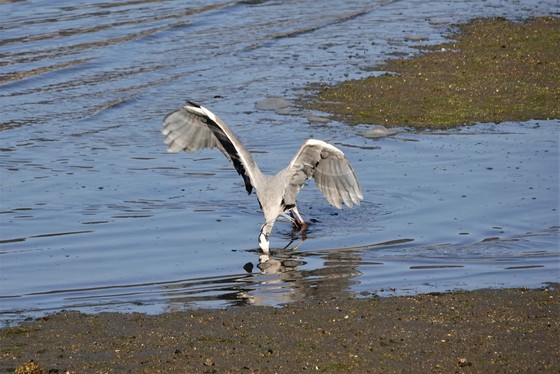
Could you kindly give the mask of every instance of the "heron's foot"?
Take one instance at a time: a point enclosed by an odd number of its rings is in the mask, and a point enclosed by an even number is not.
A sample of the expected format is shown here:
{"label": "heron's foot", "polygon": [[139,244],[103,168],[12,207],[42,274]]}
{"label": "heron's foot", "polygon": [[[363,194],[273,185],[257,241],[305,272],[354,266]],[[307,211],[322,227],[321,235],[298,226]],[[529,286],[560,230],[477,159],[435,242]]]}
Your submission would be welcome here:
{"label": "heron's foot", "polygon": [[292,222],[294,231],[295,231],[301,232],[301,239],[302,241],[306,240],[307,235],[307,231],[308,225],[303,221],[299,221],[296,219],[295,218]]}
{"label": "heron's foot", "polygon": [[[291,212],[290,210],[290,216],[291,220],[294,230],[304,232],[306,231],[308,226],[303,220],[301,216],[298,211],[294,208]],[[294,215],[294,210],[296,214]]]}
{"label": "heron's foot", "polygon": [[308,226],[305,222],[301,221],[296,220],[298,219],[294,219],[290,222],[292,222],[293,229],[296,231],[306,231],[306,230]]}
{"label": "heron's foot", "polygon": [[306,240],[307,236],[307,227],[308,227],[306,223],[304,221],[302,224],[302,228],[300,229],[301,233],[301,236],[302,242]]}
{"label": "heron's foot", "polygon": [[295,227],[297,230],[302,232],[303,233],[307,232],[308,224],[302,221],[297,223],[297,227]]}

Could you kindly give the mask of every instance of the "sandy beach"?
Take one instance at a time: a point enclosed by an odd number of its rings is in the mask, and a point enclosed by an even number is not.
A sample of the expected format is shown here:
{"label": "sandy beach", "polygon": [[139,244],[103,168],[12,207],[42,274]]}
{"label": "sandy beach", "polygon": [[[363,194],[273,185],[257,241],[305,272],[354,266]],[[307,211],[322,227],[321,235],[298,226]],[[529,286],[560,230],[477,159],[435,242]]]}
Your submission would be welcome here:
{"label": "sandy beach", "polygon": [[496,372],[521,373],[536,372],[551,373],[560,371],[560,341],[560,294],[556,286],[538,290],[510,289],[371,299],[333,299],[292,304],[280,309],[267,307],[245,307],[222,310],[196,310],[152,316],[137,314],[104,313],[99,315],[86,315],[75,312],[64,312],[19,326],[0,330],[2,372],[33,373],[159,373],[238,372],[243,373],[332,372],[379,373],[402,372]]}

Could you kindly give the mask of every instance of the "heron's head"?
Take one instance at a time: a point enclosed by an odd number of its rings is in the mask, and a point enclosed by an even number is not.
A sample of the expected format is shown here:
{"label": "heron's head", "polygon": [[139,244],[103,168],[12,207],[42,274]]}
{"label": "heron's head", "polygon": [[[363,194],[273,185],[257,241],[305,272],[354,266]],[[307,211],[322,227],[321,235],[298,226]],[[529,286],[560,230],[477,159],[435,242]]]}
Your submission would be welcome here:
{"label": "heron's head", "polygon": [[258,243],[261,250],[266,254],[270,253],[269,252],[270,247],[269,240],[269,234],[266,234],[264,233],[262,227],[258,238]]}

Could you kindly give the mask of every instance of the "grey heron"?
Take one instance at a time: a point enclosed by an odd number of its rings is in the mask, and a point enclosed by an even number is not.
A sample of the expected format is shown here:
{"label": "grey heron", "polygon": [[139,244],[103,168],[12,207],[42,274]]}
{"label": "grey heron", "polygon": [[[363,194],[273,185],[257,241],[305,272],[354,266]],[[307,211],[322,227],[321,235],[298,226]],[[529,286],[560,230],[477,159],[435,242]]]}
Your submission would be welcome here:
{"label": "grey heron", "polygon": [[332,145],[320,140],[308,139],[300,148],[287,167],[274,175],[266,175],[262,173],[250,153],[232,131],[220,118],[204,107],[188,101],[185,106],[167,115],[164,120],[162,133],[168,152],[177,152],[182,150],[193,152],[203,149],[218,148],[233,165],[244,181],[246,191],[250,194],[255,188],[258,201],[266,221],[261,227],[258,239],[259,248],[267,255],[270,250],[269,237],[275,222],[279,216],[287,217],[295,227],[304,231],[307,226],[296,207],[296,197],[307,179],[314,178],[318,187],[329,203],[339,209],[345,204],[349,207],[359,204],[363,198],[362,191],[355,173],[342,151]]}

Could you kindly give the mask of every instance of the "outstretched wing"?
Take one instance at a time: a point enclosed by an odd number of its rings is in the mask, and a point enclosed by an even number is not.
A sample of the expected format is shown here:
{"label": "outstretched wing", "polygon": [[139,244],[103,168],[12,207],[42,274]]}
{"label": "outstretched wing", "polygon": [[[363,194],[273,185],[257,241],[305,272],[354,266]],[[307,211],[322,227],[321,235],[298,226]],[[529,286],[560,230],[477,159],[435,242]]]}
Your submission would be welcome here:
{"label": "outstretched wing", "polygon": [[311,139],[305,142],[291,161],[289,168],[293,170],[293,175],[290,184],[286,190],[287,200],[293,200],[295,203],[295,197],[301,188],[305,180],[313,177],[318,187],[324,195],[330,204],[340,209],[343,203],[349,207],[359,204],[363,197],[362,191],[355,173],[342,151],[332,145],[319,140]]}
{"label": "outstretched wing", "polygon": [[168,145],[167,152],[177,152],[181,150],[193,152],[206,148],[210,149],[217,147],[234,166],[237,172],[243,177],[246,190],[250,194],[252,190],[256,186],[258,167],[249,152],[226,124],[221,119],[205,108],[189,101],[185,106],[167,115],[164,120],[162,133],[165,137],[163,142]]}

